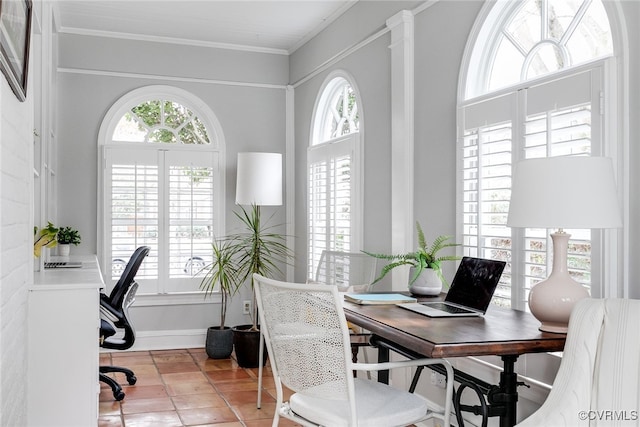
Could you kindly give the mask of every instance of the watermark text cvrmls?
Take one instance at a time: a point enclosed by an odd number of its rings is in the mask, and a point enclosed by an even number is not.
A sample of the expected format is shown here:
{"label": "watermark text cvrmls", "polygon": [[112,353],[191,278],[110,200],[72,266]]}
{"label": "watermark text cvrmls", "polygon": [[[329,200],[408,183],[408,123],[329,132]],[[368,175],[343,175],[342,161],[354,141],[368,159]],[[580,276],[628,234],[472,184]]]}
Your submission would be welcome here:
{"label": "watermark text cvrmls", "polygon": [[603,421],[635,421],[639,419],[639,412],[636,410],[590,410],[588,411],[581,411],[577,414],[580,420]]}

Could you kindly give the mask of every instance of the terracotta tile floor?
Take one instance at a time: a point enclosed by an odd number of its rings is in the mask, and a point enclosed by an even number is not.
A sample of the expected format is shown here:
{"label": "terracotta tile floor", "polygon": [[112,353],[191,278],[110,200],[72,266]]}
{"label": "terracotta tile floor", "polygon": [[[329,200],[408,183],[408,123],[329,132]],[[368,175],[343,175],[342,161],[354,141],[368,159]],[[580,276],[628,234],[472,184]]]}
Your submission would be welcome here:
{"label": "terracotta tile floor", "polygon": [[[138,383],[129,387],[123,374],[115,374],[127,396],[120,402],[114,401],[110,387],[101,382],[99,413],[99,427],[141,427],[145,426],[162,427],[185,426],[246,427],[271,426],[275,405],[275,388],[270,369],[266,366],[264,372],[261,410],[256,408],[257,388],[257,369],[244,369],[239,367],[234,359],[215,360],[208,358],[203,348],[191,349],[152,351],[101,353],[100,364],[123,366],[134,370]],[[298,424],[281,419],[279,426],[297,426]]]}

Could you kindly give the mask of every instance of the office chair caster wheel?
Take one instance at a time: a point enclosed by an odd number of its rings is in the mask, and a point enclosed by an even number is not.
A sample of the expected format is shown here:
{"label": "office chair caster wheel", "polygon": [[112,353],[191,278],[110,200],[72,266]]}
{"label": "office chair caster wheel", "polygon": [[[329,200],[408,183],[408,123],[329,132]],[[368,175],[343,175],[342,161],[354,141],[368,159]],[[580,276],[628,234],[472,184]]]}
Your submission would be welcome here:
{"label": "office chair caster wheel", "polygon": [[131,385],[135,385],[137,381],[137,379],[135,375],[128,375],[127,378],[128,384]]}
{"label": "office chair caster wheel", "polygon": [[122,390],[118,390],[113,392],[114,399],[117,401],[121,401],[124,399],[125,395],[125,394]]}

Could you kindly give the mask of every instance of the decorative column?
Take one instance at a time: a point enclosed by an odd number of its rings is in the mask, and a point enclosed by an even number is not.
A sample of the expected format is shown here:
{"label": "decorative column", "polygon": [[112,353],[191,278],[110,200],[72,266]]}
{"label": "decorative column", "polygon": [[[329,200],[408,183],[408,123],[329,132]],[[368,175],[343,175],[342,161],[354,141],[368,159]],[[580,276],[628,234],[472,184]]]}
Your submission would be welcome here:
{"label": "decorative column", "polygon": [[[289,84],[286,88],[285,106],[286,110],[285,143],[285,193],[286,215],[286,244],[293,254],[295,251],[295,213],[295,139],[295,88]],[[294,266],[289,262],[286,267],[286,281],[294,282]]]}
{"label": "decorative column", "polygon": [[[392,183],[391,206],[391,253],[404,253],[414,249],[413,237],[414,233],[414,91],[414,15],[409,11],[401,11],[387,20],[386,24],[391,32],[391,43],[389,47],[391,54],[391,176]],[[408,270],[394,269],[392,273],[392,283],[393,289],[406,290],[408,278]]]}

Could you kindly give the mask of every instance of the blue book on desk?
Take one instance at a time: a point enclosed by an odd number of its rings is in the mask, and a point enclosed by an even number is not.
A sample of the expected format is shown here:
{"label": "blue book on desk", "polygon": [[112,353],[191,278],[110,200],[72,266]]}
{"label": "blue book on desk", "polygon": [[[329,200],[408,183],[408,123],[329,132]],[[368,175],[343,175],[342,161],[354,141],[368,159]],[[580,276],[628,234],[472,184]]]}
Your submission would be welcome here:
{"label": "blue book on desk", "polygon": [[363,305],[388,304],[394,304],[416,302],[416,298],[397,293],[369,293],[371,294],[363,293],[358,294],[356,293],[349,293],[344,295],[345,301]]}

